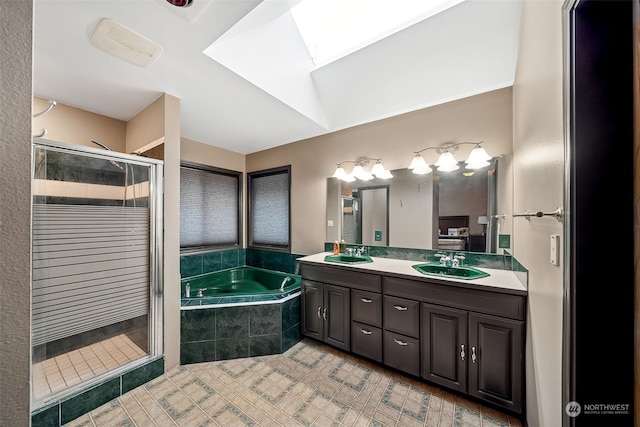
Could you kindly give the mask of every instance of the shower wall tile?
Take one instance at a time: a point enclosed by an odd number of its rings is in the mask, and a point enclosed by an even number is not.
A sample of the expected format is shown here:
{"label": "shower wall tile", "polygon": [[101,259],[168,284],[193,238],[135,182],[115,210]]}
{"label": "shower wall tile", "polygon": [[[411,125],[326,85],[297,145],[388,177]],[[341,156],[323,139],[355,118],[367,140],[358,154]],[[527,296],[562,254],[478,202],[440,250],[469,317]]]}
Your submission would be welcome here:
{"label": "shower wall tile", "polygon": [[60,427],[60,404],[53,404],[55,405],[39,409],[32,414],[32,427]]}
{"label": "shower wall tile", "polygon": [[111,400],[116,398],[138,386],[148,382],[158,377],[164,373],[164,357],[159,357],[148,362],[141,366],[132,369],[116,377],[111,378],[69,397],[58,401],[50,405],[36,410],[32,412],[32,427],[38,427],[61,426],[79,417]]}
{"label": "shower wall tile", "polygon": [[81,393],[61,403],[60,412],[61,410],[61,422],[63,425],[96,408],[107,402],[120,396],[120,378],[114,378],[91,389]]}
{"label": "shower wall tile", "polygon": [[121,393],[125,393],[139,386],[144,384],[154,378],[158,377],[164,373],[164,359],[156,359],[156,360],[125,373],[122,376]]}

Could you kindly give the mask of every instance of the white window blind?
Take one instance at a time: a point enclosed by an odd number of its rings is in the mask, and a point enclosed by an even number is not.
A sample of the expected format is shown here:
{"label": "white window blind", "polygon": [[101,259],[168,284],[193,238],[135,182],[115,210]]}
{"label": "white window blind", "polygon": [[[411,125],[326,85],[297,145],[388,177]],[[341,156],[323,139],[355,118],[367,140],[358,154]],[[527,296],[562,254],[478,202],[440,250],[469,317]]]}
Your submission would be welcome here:
{"label": "white window blind", "polygon": [[250,244],[254,246],[263,246],[283,248],[290,248],[290,168],[286,167],[267,171],[257,172],[249,174],[250,210]]}
{"label": "white window blind", "polygon": [[240,201],[240,173],[229,171],[212,170],[183,165],[181,169],[180,198],[180,244],[183,249],[211,246],[239,245]]}

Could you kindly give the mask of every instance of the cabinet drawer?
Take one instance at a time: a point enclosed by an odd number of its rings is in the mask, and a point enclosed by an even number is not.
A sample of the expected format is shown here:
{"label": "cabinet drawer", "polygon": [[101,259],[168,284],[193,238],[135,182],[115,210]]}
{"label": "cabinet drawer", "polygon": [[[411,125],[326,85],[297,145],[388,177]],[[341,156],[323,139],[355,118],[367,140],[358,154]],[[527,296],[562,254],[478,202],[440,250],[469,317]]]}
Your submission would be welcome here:
{"label": "cabinet drawer", "polygon": [[382,332],[380,328],[378,328],[352,321],[351,344],[352,344],[351,351],[356,354],[363,356],[378,362],[382,362]]}
{"label": "cabinet drawer", "polygon": [[378,327],[382,327],[382,294],[359,290],[353,290],[352,292],[351,305],[352,303],[351,311],[352,320],[374,326]]}
{"label": "cabinet drawer", "polygon": [[525,305],[526,297],[518,295],[500,293],[493,291],[466,288],[450,285],[444,285],[426,281],[409,280],[392,277],[384,277],[384,294],[412,298],[425,302],[472,311],[520,320],[524,320],[525,314]]}
{"label": "cabinet drawer", "polygon": [[344,269],[337,267],[325,267],[313,266],[302,263],[300,265],[300,274],[303,279],[311,280],[359,289],[368,290],[376,292],[381,292],[381,276],[375,274],[365,273]]}
{"label": "cabinet drawer", "polygon": [[384,296],[384,329],[390,331],[416,338],[419,338],[419,324],[420,306],[418,301],[389,296]]}
{"label": "cabinet drawer", "polygon": [[388,366],[410,374],[418,377],[420,373],[420,341],[415,339],[387,331],[383,331],[383,344],[384,364]]}

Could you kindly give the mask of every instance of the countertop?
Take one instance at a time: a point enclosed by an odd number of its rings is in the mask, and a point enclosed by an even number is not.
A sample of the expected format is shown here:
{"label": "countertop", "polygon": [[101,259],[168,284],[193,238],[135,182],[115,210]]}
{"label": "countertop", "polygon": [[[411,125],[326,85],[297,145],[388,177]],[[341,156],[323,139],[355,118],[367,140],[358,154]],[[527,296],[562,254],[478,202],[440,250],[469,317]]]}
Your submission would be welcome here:
{"label": "countertop", "polygon": [[494,291],[518,295],[527,295],[527,288],[518,279],[513,271],[487,268],[473,266],[490,274],[487,277],[469,280],[422,274],[411,266],[425,262],[387,258],[371,257],[374,262],[359,264],[343,264],[324,261],[325,256],[334,254],[330,252],[323,252],[296,259],[303,263],[318,264],[345,269],[350,269],[364,272],[386,274],[398,277],[401,276],[415,280],[427,281],[435,283],[474,289]]}

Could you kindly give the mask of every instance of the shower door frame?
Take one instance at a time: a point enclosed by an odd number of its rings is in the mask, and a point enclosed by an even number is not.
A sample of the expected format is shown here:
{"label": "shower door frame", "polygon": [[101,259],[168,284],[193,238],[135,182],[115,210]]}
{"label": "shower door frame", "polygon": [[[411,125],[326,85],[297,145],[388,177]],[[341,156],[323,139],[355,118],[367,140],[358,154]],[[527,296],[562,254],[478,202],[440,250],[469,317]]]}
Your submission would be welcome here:
{"label": "shower door frame", "polygon": [[[47,140],[35,136],[32,140],[32,159],[36,159],[35,153],[37,149],[43,149],[109,160],[126,162],[130,164],[149,167],[149,197],[148,201],[150,226],[149,233],[149,280],[148,355],[113,369],[60,391],[47,396],[39,401],[34,401],[33,392],[31,398],[33,410],[46,405],[63,397],[71,395],[95,385],[148,362],[162,355],[164,350],[163,329],[163,262],[164,256],[163,213],[164,191],[163,187],[164,173],[164,162],[160,160],[80,145]],[[33,163],[31,172],[32,178],[31,201],[33,212],[33,204],[34,192],[33,185],[35,165]],[[29,346],[33,350],[33,343]]]}

